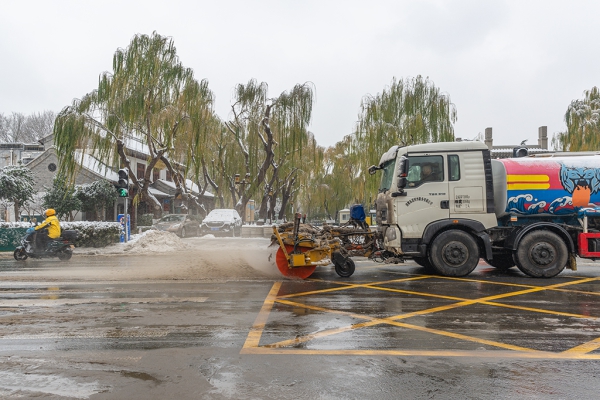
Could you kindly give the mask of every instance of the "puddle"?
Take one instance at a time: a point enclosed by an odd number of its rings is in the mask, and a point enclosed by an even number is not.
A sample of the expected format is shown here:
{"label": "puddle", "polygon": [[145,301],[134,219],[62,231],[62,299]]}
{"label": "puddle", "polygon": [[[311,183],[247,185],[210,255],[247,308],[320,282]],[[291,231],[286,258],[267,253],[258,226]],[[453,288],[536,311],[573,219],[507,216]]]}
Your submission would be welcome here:
{"label": "puddle", "polygon": [[149,374],[141,372],[129,371],[120,371],[121,375],[128,378],[132,378],[141,380],[145,381],[149,381],[153,382],[157,385],[161,383],[162,381]]}

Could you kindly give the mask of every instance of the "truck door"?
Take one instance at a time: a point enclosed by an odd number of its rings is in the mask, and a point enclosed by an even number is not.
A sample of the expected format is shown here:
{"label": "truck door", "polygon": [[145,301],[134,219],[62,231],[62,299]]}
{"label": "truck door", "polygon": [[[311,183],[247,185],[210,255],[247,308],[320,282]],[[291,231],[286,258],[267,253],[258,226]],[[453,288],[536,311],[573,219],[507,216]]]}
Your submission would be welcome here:
{"label": "truck door", "polygon": [[450,212],[450,218],[458,218],[481,219],[480,215],[486,213],[485,206],[486,202],[485,191],[485,170],[481,153],[477,152],[463,152],[459,154],[448,154],[447,159],[449,188]]}
{"label": "truck door", "polygon": [[397,217],[397,222],[404,238],[421,238],[425,227],[433,221],[449,218],[448,178],[445,160],[443,155],[408,155],[408,166],[407,183],[404,189],[405,195],[396,197]]}

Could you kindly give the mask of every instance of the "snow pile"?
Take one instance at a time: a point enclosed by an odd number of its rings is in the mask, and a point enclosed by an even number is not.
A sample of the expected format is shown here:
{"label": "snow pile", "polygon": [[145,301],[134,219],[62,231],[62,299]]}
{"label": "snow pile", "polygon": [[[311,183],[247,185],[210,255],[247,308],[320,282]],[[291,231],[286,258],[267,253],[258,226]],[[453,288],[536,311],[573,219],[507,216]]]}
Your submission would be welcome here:
{"label": "snow pile", "polygon": [[135,235],[127,244],[121,244],[123,252],[132,253],[144,253],[153,252],[158,253],[171,252],[183,250],[187,250],[191,247],[182,241],[177,235],[171,232],[155,230],[149,230],[139,235]]}

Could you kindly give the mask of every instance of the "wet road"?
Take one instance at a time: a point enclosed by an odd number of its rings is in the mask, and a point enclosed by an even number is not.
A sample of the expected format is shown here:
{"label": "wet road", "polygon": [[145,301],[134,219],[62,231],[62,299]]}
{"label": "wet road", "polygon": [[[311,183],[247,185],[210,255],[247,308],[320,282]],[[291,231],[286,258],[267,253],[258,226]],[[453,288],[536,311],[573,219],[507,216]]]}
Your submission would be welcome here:
{"label": "wet road", "polygon": [[186,398],[225,399],[293,399],[500,398],[595,398],[600,365],[600,263],[580,264],[580,271],[566,271],[552,280],[529,279],[517,271],[501,273],[483,264],[467,278],[453,279],[427,275],[417,265],[380,265],[359,259],[355,275],[341,280],[331,268],[318,268],[311,280],[301,282],[266,278],[263,273],[194,279],[173,272],[175,279],[143,272],[148,264],[164,266],[165,272],[182,259],[167,255],[116,257],[112,256],[76,257],[68,265],[57,261],[29,261],[24,265],[0,255],[0,398],[64,399],[69,398],[111,399]]}

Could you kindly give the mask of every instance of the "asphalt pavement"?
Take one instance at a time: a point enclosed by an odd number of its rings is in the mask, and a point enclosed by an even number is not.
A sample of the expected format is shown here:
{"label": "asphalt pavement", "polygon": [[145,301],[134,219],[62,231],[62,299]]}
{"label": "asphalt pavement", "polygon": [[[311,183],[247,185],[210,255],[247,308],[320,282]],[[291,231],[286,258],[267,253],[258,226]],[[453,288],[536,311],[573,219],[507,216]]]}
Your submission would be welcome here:
{"label": "asphalt pavement", "polygon": [[[350,278],[339,278],[331,267],[319,267],[308,281],[267,278],[263,270],[254,274],[246,268],[237,276],[231,274],[232,258],[225,258],[222,277],[214,271],[204,279],[197,279],[205,261],[192,262],[189,254],[128,255],[125,263],[120,256],[76,256],[68,263],[51,260],[29,260],[20,263],[2,255],[0,261],[0,398],[72,399],[147,399],[151,398],[212,399],[398,399],[595,398],[600,364],[600,263],[582,262],[578,271],[566,271],[553,279],[532,279],[515,270],[503,273],[483,263],[466,278],[448,278],[431,275],[415,264],[384,265],[358,258],[356,273]],[[229,238],[217,242],[224,248],[234,248],[243,239]],[[188,243],[203,243],[192,238]]]}

